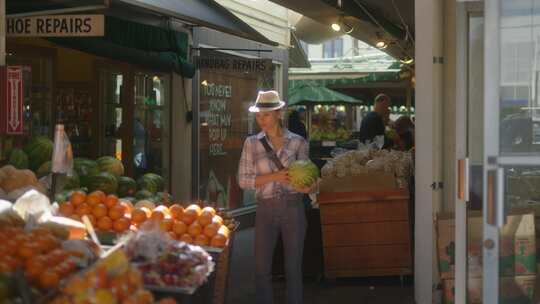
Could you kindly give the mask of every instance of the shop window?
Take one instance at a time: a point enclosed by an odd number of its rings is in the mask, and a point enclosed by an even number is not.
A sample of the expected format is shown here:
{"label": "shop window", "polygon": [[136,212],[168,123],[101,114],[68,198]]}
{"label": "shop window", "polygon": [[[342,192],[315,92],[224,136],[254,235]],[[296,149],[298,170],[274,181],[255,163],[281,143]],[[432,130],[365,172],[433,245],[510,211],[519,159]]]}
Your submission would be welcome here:
{"label": "shop window", "polygon": [[104,129],[103,144],[103,154],[106,155],[113,156],[121,160],[123,159],[123,151],[122,147],[124,134],[122,134],[121,129],[125,124],[123,120],[123,105],[121,101],[121,92],[125,76],[120,73],[105,71],[100,71],[100,85],[101,97],[103,108]]}
{"label": "shop window", "polygon": [[[236,209],[251,205],[255,203],[254,191],[244,191],[240,189],[237,182],[238,164],[243,146],[246,137],[259,132],[254,115],[248,113],[248,109],[255,99],[259,90],[279,89],[277,75],[280,70],[278,65],[273,65],[270,60],[248,59],[216,52],[204,51],[200,57],[212,65],[200,69],[200,82],[199,86],[200,108],[199,149],[193,152],[199,153],[199,166],[200,170],[199,183],[199,197],[214,204],[219,208]],[[261,69],[260,62],[264,62]]]}
{"label": "shop window", "polygon": [[343,57],[343,40],[342,38],[338,38],[333,40],[325,42],[323,45],[323,58],[338,58]]}
{"label": "shop window", "polygon": [[145,173],[151,172],[161,175],[167,180],[170,175],[169,169],[170,165],[170,121],[169,116],[170,110],[169,95],[170,81],[168,76],[155,75],[137,74],[135,77],[135,103],[133,129],[133,161],[135,177],[139,177]]}

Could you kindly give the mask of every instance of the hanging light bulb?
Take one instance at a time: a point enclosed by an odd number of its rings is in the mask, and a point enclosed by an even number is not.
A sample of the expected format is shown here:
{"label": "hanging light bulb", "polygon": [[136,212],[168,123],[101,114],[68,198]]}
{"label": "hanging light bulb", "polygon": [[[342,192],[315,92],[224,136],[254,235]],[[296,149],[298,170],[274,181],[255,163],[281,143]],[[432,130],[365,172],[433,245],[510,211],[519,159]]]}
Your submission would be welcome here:
{"label": "hanging light bulb", "polygon": [[385,41],[381,40],[377,42],[375,46],[380,49],[386,49],[388,45],[387,44]]}
{"label": "hanging light bulb", "polygon": [[337,32],[339,32],[341,30],[341,26],[337,23],[335,22],[331,24],[332,31],[333,30]]}
{"label": "hanging light bulb", "polygon": [[414,58],[406,58],[402,60],[400,60],[401,63],[406,64],[412,64],[414,62]]}

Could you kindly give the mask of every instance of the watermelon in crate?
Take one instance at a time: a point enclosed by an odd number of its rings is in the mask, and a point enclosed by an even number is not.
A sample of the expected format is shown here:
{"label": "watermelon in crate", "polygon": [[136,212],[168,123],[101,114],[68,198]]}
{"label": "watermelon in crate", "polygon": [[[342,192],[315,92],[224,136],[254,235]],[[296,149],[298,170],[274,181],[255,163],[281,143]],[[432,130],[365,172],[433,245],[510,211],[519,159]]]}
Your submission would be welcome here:
{"label": "watermelon in crate", "polygon": [[74,170],[78,175],[80,180],[80,184],[84,186],[87,186],[89,177],[95,175],[99,174],[100,172],[98,164],[94,161],[89,159],[83,158],[75,158],[74,161]]}
{"label": "watermelon in crate", "polygon": [[42,136],[38,136],[31,139],[22,150],[27,154],[29,162],[29,168],[34,171],[38,170],[41,165],[47,161],[52,160],[53,146],[53,142],[49,138]]}
{"label": "watermelon in crate", "polygon": [[29,165],[29,160],[27,155],[23,150],[19,149],[14,149],[10,152],[8,164],[12,165],[13,166],[18,169],[28,169]]}
{"label": "watermelon in crate", "polygon": [[108,156],[103,156],[96,160],[97,163],[101,172],[107,172],[112,174],[118,177],[122,176],[124,173],[124,167],[121,161],[118,159],[114,157]]}
{"label": "watermelon in crate", "polygon": [[100,174],[92,175],[87,177],[87,186],[90,192],[97,190],[101,190],[107,194],[113,194],[117,192],[118,184],[117,178],[112,174],[105,172],[98,173]]}
{"label": "watermelon in crate", "polygon": [[117,192],[120,197],[130,197],[134,196],[137,190],[137,184],[135,180],[129,177],[125,176],[122,176],[118,178],[118,188]]}
{"label": "watermelon in crate", "polygon": [[140,177],[137,182],[139,190],[146,190],[151,192],[154,194],[158,192],[163,191],[164,185],[164,181],[162,177],[156,174],[152,173],[147,173]]}

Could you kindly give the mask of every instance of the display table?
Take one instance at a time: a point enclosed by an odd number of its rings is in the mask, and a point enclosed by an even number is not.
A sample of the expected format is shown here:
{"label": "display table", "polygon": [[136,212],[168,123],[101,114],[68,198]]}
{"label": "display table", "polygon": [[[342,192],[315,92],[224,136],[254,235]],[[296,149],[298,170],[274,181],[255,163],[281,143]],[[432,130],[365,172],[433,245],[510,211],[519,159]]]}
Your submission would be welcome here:
{"label": "display table", "polygon": [[407,190],[401,189],[385,190],[354,192],[321,192],[318,197],[318,202],[320,206],[325,274],[326,278],[368,276],[407,275],[412,274],[411,233],[409,202],[409,194]]}

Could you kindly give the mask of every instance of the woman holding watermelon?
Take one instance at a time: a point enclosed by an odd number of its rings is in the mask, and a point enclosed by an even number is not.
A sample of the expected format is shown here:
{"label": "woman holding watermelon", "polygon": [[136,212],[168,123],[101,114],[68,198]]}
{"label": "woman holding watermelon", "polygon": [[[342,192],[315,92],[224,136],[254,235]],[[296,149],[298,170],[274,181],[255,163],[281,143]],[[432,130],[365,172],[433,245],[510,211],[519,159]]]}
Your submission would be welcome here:
{"label": "woman holding watermelon", "polygon": [[273,303],[271,275],[273,252],[280,232],[284,243],[285,269],[287,285],[287,304],[301,304],[303,297],[302,270],[302,262],[304,239],[307,225],[302,200],[302,194],[314,192],[317,184],[312,177],[311,187],[290,181],[296,178],[289,175],[288,168],[294,161],[309,161],[308,144],[304,138],[282,127],[281,122],[282,114],[281,110],[285,105],[276,91],[259,92],[255,105],[250,107],[249,111],[255,113],[257,123],[262,130],[259,134],[248,137],[245,141],[239,165],[239,186],[244,189],[255,189],[258,206],[256,215],[255,240],[256,280],[256,304],[269,304]]}

